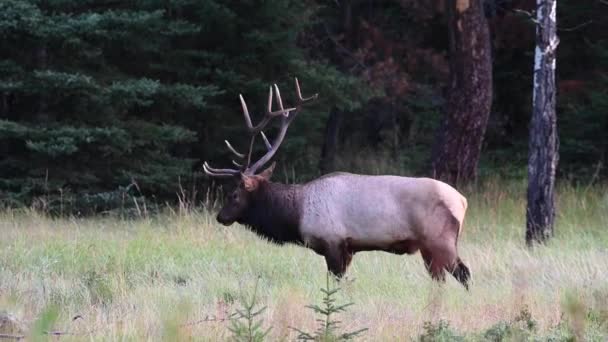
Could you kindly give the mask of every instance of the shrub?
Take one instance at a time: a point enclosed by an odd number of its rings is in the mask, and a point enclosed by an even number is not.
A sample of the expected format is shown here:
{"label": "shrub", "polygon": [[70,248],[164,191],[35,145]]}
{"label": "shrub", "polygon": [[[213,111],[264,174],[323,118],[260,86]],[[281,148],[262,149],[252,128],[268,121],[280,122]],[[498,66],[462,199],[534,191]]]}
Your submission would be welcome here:
{"label": "shrub", "polygon": [[449,326],[449,321],[441,320],[435,324],[428,321],[424,323],[423,327],[424,333],[418,337],[420,342],[444,342],[452,341],[456,342],[461,341],[465,341],[464,337],[460,335]]}

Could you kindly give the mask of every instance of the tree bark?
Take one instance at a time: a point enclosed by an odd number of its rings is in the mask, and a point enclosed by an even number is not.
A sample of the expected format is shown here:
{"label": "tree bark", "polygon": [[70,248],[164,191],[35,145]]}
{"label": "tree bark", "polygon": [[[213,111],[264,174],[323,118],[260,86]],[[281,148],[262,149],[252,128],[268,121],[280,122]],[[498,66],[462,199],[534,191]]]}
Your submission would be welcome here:
{"label": "tree bark", "polygon": [[530,126],[528,172],[527,212],[526,223],[526,242],[530,247],[534,242],[543,243],[553,235],[553,228],[555,215],[554,200],[554,186],[556,169],[559,157],[558,152],[558,142],[556,122],[556,90],[555,83],[556,51],[559,41],[557,36],[556,15],[557,0],[537,0],[537,15],[536,38],[537,44],[535,52],[533,95],[533,111]]}
{"label": "tree bark", "polygon": [[492,67],[490,37],[488,24],[484,14],[482,0],[455,0],[446,2],[450,48],[450,82],[447,96],[445,116],[440,126],[432,155],[431,172],[434,177],[451,183],[468,182],[475,179],[477,175],[477,167],[492,102]]}

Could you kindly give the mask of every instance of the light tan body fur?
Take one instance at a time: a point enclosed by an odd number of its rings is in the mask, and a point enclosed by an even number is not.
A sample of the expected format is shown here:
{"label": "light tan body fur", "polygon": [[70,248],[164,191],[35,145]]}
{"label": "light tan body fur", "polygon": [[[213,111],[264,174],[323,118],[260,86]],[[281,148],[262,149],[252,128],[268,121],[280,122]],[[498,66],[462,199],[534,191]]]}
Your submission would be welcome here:
{"label": "light tan body fur", "polygon": [[435,278],[444,278],[443,270],[453,271],[459,261],[456,246],[467,208],[467,201],[461,194],[448,184],[429,178],[416,178],[393,176],[371,176],[346,173],[333,173],[302,185],[300,190],[301,204],[300,233],[305,244],[327,257],[328,250],[337,250],[336,257],[340,254],[346,254],[337,271],[343,273],[355,252],[367,250],[382,250],[399,254],[421,252],[429,270]]}

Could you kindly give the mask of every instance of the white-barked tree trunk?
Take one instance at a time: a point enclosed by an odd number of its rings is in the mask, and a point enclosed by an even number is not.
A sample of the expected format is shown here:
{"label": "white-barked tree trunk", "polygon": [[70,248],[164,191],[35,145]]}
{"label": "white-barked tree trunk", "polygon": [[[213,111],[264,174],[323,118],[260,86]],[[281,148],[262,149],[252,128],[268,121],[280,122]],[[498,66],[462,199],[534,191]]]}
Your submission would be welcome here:
{"label": "white-barked tree trunk", "polygon": [[530,126],[528,170],[527,212],[526,233],[526,242],[529,246],[536,242],[542,243],[552,236],[555,216],[554,193],[555,174],[558,161],[558,141],[556,121],[556,88],[555,84],[556,52],[559,41],[557,34],[556,16],[557,0],[537,0],[536,27],[536,41],[533,92],[533,111]]}

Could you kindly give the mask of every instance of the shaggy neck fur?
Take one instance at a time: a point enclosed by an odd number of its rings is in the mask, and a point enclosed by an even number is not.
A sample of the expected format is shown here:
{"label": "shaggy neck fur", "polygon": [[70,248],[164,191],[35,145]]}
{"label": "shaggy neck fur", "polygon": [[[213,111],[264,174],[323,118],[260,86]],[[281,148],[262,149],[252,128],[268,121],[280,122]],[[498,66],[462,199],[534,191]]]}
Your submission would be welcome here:
{"label": "shaggy neck fur", "polygon": [[248,226],[256,233],[276,243],[301,243],[302,239],[299,231],[300,213],[300,199],[298,195],[298,185],[287,185],[263,181],[258,185],[258,189],[251,194],[250,202],[251,204],[243,216],[238,222]]}

